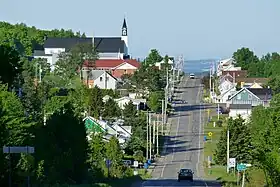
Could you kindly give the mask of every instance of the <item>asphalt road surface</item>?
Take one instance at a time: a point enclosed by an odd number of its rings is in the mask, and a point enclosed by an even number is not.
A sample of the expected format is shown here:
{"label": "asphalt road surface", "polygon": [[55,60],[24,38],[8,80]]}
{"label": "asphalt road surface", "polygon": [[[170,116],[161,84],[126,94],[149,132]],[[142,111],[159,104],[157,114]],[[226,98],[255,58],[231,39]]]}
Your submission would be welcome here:
{"label": "asphalt road surface", "polygon": [[[204,106],[201,102],[202,92],[203,94],[203,88],[200,84],[200,79],[189,79],[185,77],[176,91],[175,106],[175,114],[172,118],[172,123],[169,135],[166,139],[165,148],[163,155],[164,157],[157,163],[155,168],[152,173],[152,179],[146,181],[141,185],[144,187],[156,187],[160,186],[167,187],[186,186],[217,187],[221,186],[216,182],[203,180],[203,164],[201,161],[203,157],[203,120]],[[188,168],[194,170],[194,182],[186,181],[177,182],[177,172],[182,168]],[[179,101],[187,101],[184,103]]]}

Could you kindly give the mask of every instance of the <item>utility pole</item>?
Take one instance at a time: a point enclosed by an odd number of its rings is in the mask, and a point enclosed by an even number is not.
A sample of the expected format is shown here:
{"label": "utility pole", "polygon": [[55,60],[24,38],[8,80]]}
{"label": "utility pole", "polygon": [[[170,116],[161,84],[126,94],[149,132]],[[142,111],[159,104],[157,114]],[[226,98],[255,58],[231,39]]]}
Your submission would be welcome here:
{"label": "utility pole", "polygon": [[147,139],[146,148],[146,160],[150,159],[149,158],[149,111],[147,111],[147,118],[146,133],[146,141]]}
{"label": "utility pole", "polygon": [[219,119],[220,111],[220,107],[218,102],[218,121]]}
{"label": "utility pole", "polygon": [[212,80],[212,68],[210,68],[210,72],[209,77],[210,75],[209,80],[210,94],[210,99],[211,99],[212,85],[211,78]]}
{"label": "utility pole", "polygon": [[41,63],[39,66],[39,83],[41,83],[42,79],[41,72],[42,74]]}
{"label": "utility pole", "polygon": [[156,139],[155,141],[156,135],[156,121],[153,121],[153,155],[155,155],[155,145],[156,145],[155,143]]}
{"label": "utility pole", "polygon": [[228,126],[227,133],[227,173],[229,173],[229,128]]}
{"label": "utility pole", "polygon": [[161,132],[162,136],[163,136],[164,126],[164,100],[162,100],[162,118],[161,123],[162,121],[161,126],[162,127]]}
{"label": "utility pole", "polygon": [[246,186],[245,185],[245,170],[243,171],[242,182],[242,187]]}
{"label": "utility pole", "polygon": [[151,113],[148,114],[150,114],[149,119],[149,147],[150,145],[149,149],[150,153],[149,157],[151,160],[152,152],[152,137],[151,136],[152,134],[151,129],[152,131],[151,126]]}
{"label": "utility pole", "polygon": [[157,115],[156,131],[156,138],[157,142],[156,143],[157,149],[156,153],[157,151],[157,155],[159,155],[159,135],[158,137],[159,133],[159,123],[160,125],[159,121],[160,123],[159,119],[159,115]]}
{"label": "utility pole", "polygon": [[168,96],[169,81],[168,70],[168,68],[166,68],[167,76],[166,77],[166,81],[165,96],[165,103],[164,118],[164,122],[166,125],[167,121],[167,115],[166,117],[167,113],[166,111],[167,111]]}

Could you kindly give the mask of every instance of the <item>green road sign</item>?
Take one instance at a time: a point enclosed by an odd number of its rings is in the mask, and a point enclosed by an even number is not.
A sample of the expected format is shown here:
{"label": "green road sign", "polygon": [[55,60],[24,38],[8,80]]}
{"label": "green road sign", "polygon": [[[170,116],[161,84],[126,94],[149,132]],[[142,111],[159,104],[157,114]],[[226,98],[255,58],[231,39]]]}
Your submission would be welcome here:
{"label": "green road sign", "polygon": [[238,171],[242,171],[246,170],[247,167],[246,164],[240,163],[241,164],[237,164],[237,169]]}

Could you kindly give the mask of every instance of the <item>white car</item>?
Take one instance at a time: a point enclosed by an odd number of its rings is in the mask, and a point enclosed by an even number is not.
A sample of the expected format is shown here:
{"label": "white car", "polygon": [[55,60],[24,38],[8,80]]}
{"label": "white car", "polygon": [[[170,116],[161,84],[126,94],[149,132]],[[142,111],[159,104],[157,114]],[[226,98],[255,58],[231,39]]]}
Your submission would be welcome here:
{"label": "white car", "polygon": [[191,79],[195,79],[195,76],[192,72],[189,77]]}

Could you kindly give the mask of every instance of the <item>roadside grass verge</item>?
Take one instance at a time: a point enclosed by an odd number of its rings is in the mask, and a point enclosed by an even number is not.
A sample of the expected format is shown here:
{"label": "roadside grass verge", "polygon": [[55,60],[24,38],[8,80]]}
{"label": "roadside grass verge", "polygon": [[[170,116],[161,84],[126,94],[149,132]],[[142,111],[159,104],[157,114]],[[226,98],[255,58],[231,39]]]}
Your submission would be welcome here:
{"label": "roadside grass verge", "polygon": [[[214,154],[221,135],[222,130],[225,128],[226,124],[227,115],[223,114],[218,118],[223,122],[221,127],[217,125],[218,117],[214,115],[211,119],[211,121],[207,123],[204,127],[204,132],[207,137],[207,141],[204,144],[204,164],[203,162],[204,167],[205,177],[207,179],[217,180],[221,182],[222,186],[232,187],[236,187],[241,185],[241,177],[239,177],[240,181],[239,185],[237,185],[237,172],[228,174],[226,171],[226,166],[216,165],[214,161],[213,162],[214,156]],[[245,183],[247,187],[263,187],[265,183],[265,177],[264,173],[260,169],[254,168],[249,168],[246,172],[246,178],[248,179]],[[212,158],[211,168],[208,168],[208,156],[211,156]],[[209,132],[212,132],[212,136],[211,139],[208,135]],[[213,123],[216,122],[216,126],[214,128]],[[225,152],[225,156],[226,158],[226,154]]]}
{"label": "roadside grass verge", "polygon": [[136,182],[140,182],[143,180],[145,180],[151,177],[151,172],[147,172],[146,174],[144,169],[138,169],[138,175],[121,179],[113,179],[109,180],[109,179],[105,181],[100,183],[90,184],[71,185],[64,184],[50,185],[40,185],[40,187],[130,187]]}

